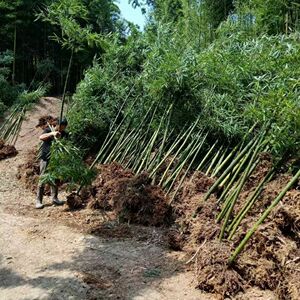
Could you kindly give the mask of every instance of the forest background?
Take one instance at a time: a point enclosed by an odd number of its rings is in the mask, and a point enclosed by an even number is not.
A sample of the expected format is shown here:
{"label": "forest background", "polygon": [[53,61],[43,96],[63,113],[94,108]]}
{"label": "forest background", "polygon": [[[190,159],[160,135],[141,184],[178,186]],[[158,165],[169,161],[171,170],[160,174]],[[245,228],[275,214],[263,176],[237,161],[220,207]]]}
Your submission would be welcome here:
{"label": "forest background", "polygon": [[[211,136],[234,144],[255,124],[258,129],[268,123],[273,153],[280,155],[295,153],[299,150],[299,134],[300,130],[299,107],[299,19],[300,5],[295,1],[284,0],[268,1],[255,0],[243,1],[220,0],[208,1],[184,0],[130,1],[133,6],[144,11],[148,10],[148,23],[142,32],[134,25],[123,20],[115,2],[108,0],[73,0],[5,1],[0,2],[0,114],[15,103],[24,91],[33,91],[42,85],[52,94],[62,94],[69,65],[70,69],[66,90],[73,94],[73,105],[69,112],[72,132],[79,137],[80,144],[91,149],[100,143],[108,129],[109,120],[115,115],[124,99],[128,98],[127,103],[135,101],[135,109],[128,113],[133,114],[131,122],[137,122],[154,103],[157,108],[156,118],[159,119],[169,105],[173,103],[171,122],[175,135],[184,126],[200,118],[198,126],[210,132]],[[153,123],[153,127],[158,126],[158,121]]]}

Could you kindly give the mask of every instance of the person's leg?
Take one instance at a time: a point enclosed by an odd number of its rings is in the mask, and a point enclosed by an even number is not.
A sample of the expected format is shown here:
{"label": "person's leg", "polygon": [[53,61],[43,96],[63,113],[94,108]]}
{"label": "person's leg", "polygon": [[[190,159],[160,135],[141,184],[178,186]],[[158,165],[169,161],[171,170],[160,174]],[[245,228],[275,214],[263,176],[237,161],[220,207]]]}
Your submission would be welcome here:
{"label": "person's leg", "polygon": [[53,204],[58,205],[63,205],[64,203],[64,201],[60,201],[58,198],[58,183],[57,181],[55,185],[51,185],[51,192],[52,200]]}
{"label": "person's leg", "polygon": [[[36,203],[35,207],[38,209],[40,209],[44,207],[44,205],[42,203],[44,191],[44,184],[43,184],[39,182],[38,185],[37,195],[36,199]],[[43,160],[40,160],[40,176],[43,175],[45,171],[47,166],[47,162]]]}

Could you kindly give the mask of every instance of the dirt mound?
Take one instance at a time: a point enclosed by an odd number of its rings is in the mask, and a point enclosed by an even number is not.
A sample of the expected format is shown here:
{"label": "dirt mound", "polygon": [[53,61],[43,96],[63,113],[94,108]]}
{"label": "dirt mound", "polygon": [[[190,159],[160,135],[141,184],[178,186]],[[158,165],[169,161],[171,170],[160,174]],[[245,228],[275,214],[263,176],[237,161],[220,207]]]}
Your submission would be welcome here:
{"label": "dirt mound", "polygon": [[231,252],[231,248],[230,245],[216,241],[212,241],[208,243],[204,242],[200,247],[197,255],[195,264],[196,268],[196,272],[198,287],[206,292],[215,293],[222,296],[223,299],[226,296],[231,296],[244,289],[245,282],[241,276],[233,269],[227,265],[227,260]]}
{"label": "dirt mound", "polygon": [[295,241],[288,239],[286,239],[276,226],[274,222],[269,221],[260,228],[249,242],[239,258],[236,265],[239,273],[252,285],[256,285],[263,289],[277,290],[277,293],[282,297],[282,289],[286,284],[285,279],[289,272],[285,267],[286,262],[290,260],[293,261],[297,248]]}
{"label": "dirt mound", "polygon": [[24,163],[18,166],[18,170],[17,177],[25,186],[25,188],[33,192],[36,192],[38,184],[39,174],[39,162],[37,158],[37,151],[33,151],[28,153],[26,159]]}
{"label": "dirt mound", "polygon": [[[233,250],[239,243],[253,224],[289,181],[292,176],[285,174],[279,174],[268,183],[260,196],[240,225],[232,241],[218,241],[221,224],[216,224],[216,217],[220,211],[217,199],[214,195],[203,203],[203,198],[209,187],[213,184],[214,180],[199,173],[186,180],[180,193],[172,203],[173,212],[179,234],[170,234],[169,243],[171,248],[179,244],[182,249],[189,252],[195,263],[197,285],[200,289],[218,294],[223,299],[227,296],[232,296],[250,286],[255,286],[264,290],[268,289],[274,291],[280,299],[300,299],[299,290],[300,255],[299,251],[300,239],[300,191],[292,188],[251,239],[244,250],[233,265],[228,265],[228,260]],[[234,214],[241,208],[245,200],[271,168],[271,158],[265,154],[263,159],[248,181],[246,187],[240,197],[235,209]],[[193,212],[199,207],[197,216],[193,217]],[[180,235],[180,242],[177,241]]]}
{"label": "dirt mound", "polygon": [[69,209],[73,210],[82,208],[84,204],[83,198],[80,196],[75,192],[73,192],[67,196],[67,199],[66,204],[68,205]]}
{"label": "dirt mound", "polygon": [[115,163],[112,164],[99,166],[99,174],[93,183],[90,195],[90,199],[89,208],[96,209],[114,210],[120,220],[137,224],[158,226],[166,223],[168,212],[168,205],[163,191],[158,187],[151,184],[151,180],[146,173],[135,175],[130,171]]}
{"label": "dirt mound", "polygon": [[[32,193],[36,193],[38,185],[39,179],[39,174],[40,170],[38,156],[38,150],[27,153],[27,155],[24,163],[19,165],[18,167],[17,178],[22,182],[26,189],[30,190]],[[49,195],[51,194],[50,187],[47,183],[44,189],[44,195],[50,196]]]}
{"label": "dirt mound", "polygon": [[180,231],[175,228],[171,229],[170,229],[167,235],[167,242],[170,249],[175,251],[179,251],[183,250],[184,242],[184,237],[180,232]]}
{"label": "dirt mound", "polygon": [[[215,223],[216,216],[219,210],[215,197],[211,197],[209,201],[204,202],[203,197],[210,187],[215,181],[215,179],[211,178],[200,172],[196,172],[189,178],[187,178],[180,192],[173,202],[172,205],[173,217],[176,221],[177,226],[185,243],[184,249],[189,251],[195,248],[197,243],[201,243],[206,239],[213,239],[219,231],[219,225]],[[199,213],[195,218],[194,213],[198,207]]]}
{"label": "dirt mound", "polygon": [[114,191],[112,191],[112,195],[113,206],[116,212],[121,219],[134,223],[146,225],[151,225],[158,226],[166,223],[166,217],[168,210],[168,206],[164,194],[160,188],[151,185],[151,180],[147,174],[143,173],[131,178],[120,179],[119,184]]}
{"label": "dirt mound", "polygon": [[15,156],[19,153],[18,152],[14,146],[10,145],[5,145],[5,142],[2,140],[0,140],[0,160]]}
{"label": "dirt mound", "polygon": [[298,247],[300,247],[300,191],[295,190],[288,192],[283,200],[276,208],[272,216],[273,220],[276,225],[280,230],[285,237],[293,239],[297,244]]}
{"label": "dirt mound", "polygon": [[38,121],[38,125],[37,123],[36,128],[39,128],[44,129],[48,127],[49,125],[56,126],[57,124],[58,119],[50,115],[45,115],[41,117],[40,117]]}
{"label": "dirt mound", "polygon": [[272,167],[273,163],[273,159],[271,155],[267,152],[263,152],[259,154],[259,158],[260,160],[254,171],[249,177],[243,189],[245,191],[247,191],[251,189],[256,187],[264,177],[265,177]]}

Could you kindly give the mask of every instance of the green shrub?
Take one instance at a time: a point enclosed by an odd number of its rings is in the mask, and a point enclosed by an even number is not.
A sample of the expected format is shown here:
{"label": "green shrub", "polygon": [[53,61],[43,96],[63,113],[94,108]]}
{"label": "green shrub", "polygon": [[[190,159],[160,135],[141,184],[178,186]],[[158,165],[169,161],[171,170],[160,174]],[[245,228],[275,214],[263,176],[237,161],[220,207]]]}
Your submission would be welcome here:
{"label": "green shrub", "polygon": [[16,87],[11,85],[8,80],[9,74],[10,76],[10,71],[8,67],[12,62],[13,58],[12,53],[11,51],[7,51],[0,53],[0,117],[4,112],[4,111],[14,103],[18,95],[18,94],[20,87]]}
{"label": "green shrub", "polygon": [[255,39],[247,40],[238,34],[216,40],[211,47],[198,55],[198,65],[202,73],[202,79],[206,97],[201,101],[205,107],[203,114],[203,120],[210,125],[211,129],[217,131],[222,131],[228,136],[245,132],[256,122],[260,128],[266,123],[271,123],[270,137],[273,151],[279,154],[299,150],[300,126],[300,105],[299,101],[300,97],[298,78],[300,74],[300,36],[296,34],[288,36],[262,36]]}

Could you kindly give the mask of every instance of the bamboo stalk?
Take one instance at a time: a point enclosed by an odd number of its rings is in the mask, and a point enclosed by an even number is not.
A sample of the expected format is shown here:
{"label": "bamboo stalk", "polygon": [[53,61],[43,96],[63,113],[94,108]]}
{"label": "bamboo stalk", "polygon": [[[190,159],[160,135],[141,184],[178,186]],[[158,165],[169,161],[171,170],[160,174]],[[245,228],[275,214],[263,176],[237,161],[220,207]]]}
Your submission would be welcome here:
{"label": "bamboo stalk", "polygon": [[[229,219],[231,216],[234,206],[236,203],[244,185],[248,177],[252,172],[255,168],[257,164],[257,162],[253,164],[252,165],[253,162],[251,161],[248,166],[240,180],[235,191],[232,196],[230,201],[228,202],[228,206],[226,209],[226,213],[224,221],[222,226],[221,231],[219,238],[221,240],[223,237],[229,221]],[[250,169],[250,170],[248,169],[249,167]]]}
{"label": "bamboo stalk", "polygon": [[[135,168],[133,169],[137,169],[136,173],[139,173],[148,162],[150,158],[153,148],[159,136],[160,130],[166,117],[169,115],[172,108],[172,104],[163,116],[162,116],[158,127],[154,132],[151,137],[148,141],[147,136],[145,137],[144,144],[141,144],[140,147],[142,151],[141,152],[140,157],[136,162]],[[148,131],[150,131],[150,127],[152,122],[153,122],[153,118],[148,127]]]}
{"label": "bamboo stalk", "polygon": [[[197,143],[196,148],[195,146],[193,157],[185,172],[180,181],[178,185],[169,202],[169,206],[172,203],[176,196],[184,181],[194,162],[201,149],[203,144],[204,144],[205,138],[201,140],[200,144]],[[200,141],[201,135],[200,135],[198,139],[198,143]],[[175,180],[172,182],[175,182],[176,181],[176,177]],[[171,186],[169,190],[168,193],[171,189]]]}
{"label": "bamboo stalk", "polygon": [[233,263],[238,255],[239,255],[241,251],[242,251],[246,244],[258,228],[265,220],[273,209],[282,199],[285,195],[295,183],[299,180],[300,176],[300,168],[295,175],[280,193],[273,201],[269,207],[268,207],[257,221],[247,233],[243,240],[241,242],[235,250],[234,252],[229,259],[229,263]]}
{"label": "bamboo stalk", "polygon": [[212,169],[215,164],[215,163],[219,157],[220,153],[221,153],[222,147],[221,147],[214,156],[208,168],[205,173],[208,177]]}
{"label": "bamboo stalk", "polygon": [[[240,174],[242,169],[246,163],[250,156],[251,152],[250,151],[243,157],[242,157],[240,161],[235,167],[230,174],[230,180],[228,184],[226,184],[226,186],[218,200],[219,203],[223,201],[226,197],[227,198],[233,186],[236,181],[236,179]],[[223,186],[225,186],[225,181]]]}
{"label": "bamboo stalk", "polygon": [[120,152],[121,157],[118,160],[119,163],[121,164],[125,164],[126,159],[128,158],[128,154],[129,154],[132,148],[134,143],[135,143],[135,139],[136,139],[138,134],[134,129],[130,131],[128,135],[128,143],[126,145],[124,151],[123,149],[123,153]]}
{"label": "bamboo stalk", "polygon": [[214,172],[213,176],[217,175],[228,162],[231,158],[231,157],[235,155],[238,150],[238,146],[234,147],[222,162],[216,169]]}
{"label": "bamboo stalk", "polygon": [[124,145],[128,140],[127,129],[128,131],[129,126],[126,126],[126,127],[121,134],[121,135],[117,142],[104,161],[104,164],[108,163],[113,160],[115,159],[115,157],[118,153],[118,152],[122,150]]}
{"label": "bamboo stalk", "polygon": [[180,158],[175,169],[176,170],[173,170],[171,175],[167,177],[164,181],[161,181],[160,185],[164,188],[166,188],[169,184],[169,190],[170,190],[176,179],[185,165],[190,156],[192,155],[195,148],[195,142],[191,143],[190,143],[184,151],[180,154]]}
{"label": "bamboo stalk", "polygon": [[[116,123],[117,119],[117,117],[116,117],[111,125],[108,133],[103,143],[100,148],[96,157],[92,163],[90,167],[91,170],[102,156],[103,157],[105,152],[106,154],[107,152],[107,147],[108,149],[110,145],[117,133],[124,123],[127,117],[127,114],[121,121],[118,125],[116,129],[112,132],[113,128]],[[133,102],[130,108],[131,109],[135,103],[136,99],[137,101],[137,96],[134,102],[133,100]],[[127,101],[128,97],[127,97],[124,102],[123,104]],[[119,111],[119,113],[123,106],[124,105],[122,105]],[[147,115],[146,113],[146,115],[145,118]]]}
{"label": "bamboo stalk", "polygon": [[64,105],[65,101],[65,97],[67,86],[69,79],[70,72],[73,59],[73,52],[74,52],[72,48],[71,55],[69,61],[67,72],[66,78],[65,81],[63,93],[61,106],[60,117],[60,122],[62,121],[63,117]]}
{"label": "bamboo stalk", "polygon": [[226,159],[224,159],[227,152],[228,152],[228,148],[226,148],[223,152],[220,158],[217,163],[212,172],[211,177],[213,177],[217,176],[219,168],[219,166],[220,168],[225,160]]}
{"label": "bamboo stalk", "polygon": [[241,222],[245,216],[249,211],[262,192],[264,186],[270,181],[274,174],[274,169],[271,169],[256,188],[252,195],[250,196],[243,207],[238,214],[234,219],[228,228],[229,234],[228,240],[231,240]]}
{"label": "bamboo stalk", "polygon": [[[259,151],[263,145],[263,142],[264,134],[262,134],[261,138],[256,140],[252,147],[254,147],[255,145],[255,149],[248,164],[248,165],[241,178],[242,178],[232,199],[229,205],[229,209],[228,209],[222,226],[221,231],[219,238],[221,240],[224,236],[225,230],[227,226],[233,210],[235,204],[240,194],[242,189],[245,184],[248,177],[253,171],[258,163],[259,160],[256,160]],[[251,149],[249,150],[249,154],[251,153]]]}
{"label": "bamboo stalk", "polygon": [[216,146],[218,142],[218,139],[209,150],[199,164],[196,169],[196,171],[201,171],[203,166],[206,164],[207,160],[209,157],[212,151],[213,151]]}
{"label": "bamboo stalk", "polygon": [[[159,185],[163,185],[163,183],[167,174],[173,163],[177,157],[180,153],[182,149],[185,145],[190,137],[193,131],[198,123],[198,119],[190,128],[190,130],[188,130],[186,136],[185,134],[185,138],[183,142],[177,150],[175,154],[173,156],[167,167],[162,176],[160,180]],[[189,144],[188,148],[190,146]]]}
{"label": "bamboo stalk", "polygon": [[[164,152],[167,152],[166,147],[167,142],[169,137],[171,136],[173,131],[171,130],[169,133],[170,115],[169,118],[164,134],[162,142],[157,152],[153,157],[151,160],[149,160],[147,167],[148,172],[150,173],[157,164],[162,160],[162,156]],[[157,174],[153,174],[152,179],[153,184],[155,183],[156,175]]]}
{"label": "bamboo stalk", "polygon": [[223,181],[223,180],[239,162],[242,157],[250,150],[253,145],[253,143],[256,141],[251,140],[244,148],[239,154],[231,163],[223,173],[208,191],[204,198],[204,200],[205,202],[219,185],[219,183]]}
{"label": "bamboo stalk", "polygon": [[171,145],[169,149],[165,154],[162,160],[156,164],[150,174],[150,177],[153,177],[156,173],[158,170],[166,160],[176,148],[185,136],[184,131],[184,129],[182,129],[182,131],[183,133],[179,135],[179,138]]}

